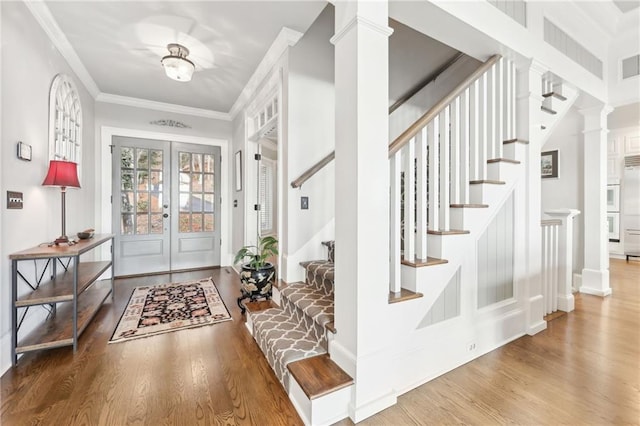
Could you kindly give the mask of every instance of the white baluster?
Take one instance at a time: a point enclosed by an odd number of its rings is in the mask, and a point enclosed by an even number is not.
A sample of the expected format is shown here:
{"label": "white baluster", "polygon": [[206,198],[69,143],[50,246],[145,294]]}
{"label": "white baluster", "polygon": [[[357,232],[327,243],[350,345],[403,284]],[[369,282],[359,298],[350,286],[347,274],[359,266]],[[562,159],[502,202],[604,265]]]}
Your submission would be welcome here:
{"label": "white baluster", "polygon": [[558,256],[559,234],[559,225],[555,225],[552,227],[553,237],[553,241],[551,259],[552,263],[551,300],[551,308],[552,312],[557,311],[558,299]]}
{"label": "white baluster", "polygon": [[505,140],[513,139],[513,132],[511,128],[511,112],[512,114],[511,105],[512,101],[511,82],[512,77],[511,70],[511,61],[505,61],[504,77],[504,106],[505,110],[504,131],[503,140],[501,143]]}
{"label": "white baluster", "polygon": [[439,204],[440,214],[440,224],[439,229],[443,231],[450,231],[450,177],[450,127],[450,106],[447,106],[440,114],[440,161],[440,199]]}
{"label": "white baluster", "polygon": [[450,161],[451,169],[450,175],[451,179],[450,190],[450,200],[452,204],[460,204],[461,183],[460,177],[462,164],[460,158],[460,95],[453,100],[450,106],[450,131],[451,157]]}
{"label": "white baluster", "polygon": [[398,151],[390,159],[390,291],[395,292],[400,292],[401,286],[401,187],[400,183],[401,179],[401,155]]}
{"label": "white baluster", "polygon": [[495,126],[496,108],[496,63],[486,72],[486,145],[487,147],[486,152],[487,156],[485,160],[496,158],[495,151],[495,139],[496,131]]}
{"label": "white baluster", "polygon": [[496,65],[496,74],[495,78],[496,86],[496,93],[495,100],[496,98],[495,117],[495,136],[492,142],[495,148],[493,158],[503,158],[503,153],[504,129],[505,113],[506,111],[504,107],[504,90],[505,78],[504,73],[505,61],[502,57]]}
{"label": "white baluster", "polygon": [[427,132],[429,152],[428,189],[429,190],[428,209],[428,228],[431,230],[437,230],[439,225],[439,208],[438,204],[439,200],[439,162],[439,143],[438,139],[439,121],[439,117],[435,117],[433,121],[427,125]]}
{"label": "white baluster", "polygon": [[427,128],[423,127],[421,131],[416,136],[417,175],[416,188],[417,193],[416,208],[417,215],[416,220],[417,235],[416,236],[416,257],[421,260],[426,260],[428,251],[427,244]]}
{"label": "white baluster", "polygon": [[516,98],[517,94],[516,87],[517,82],[516,80],[517,74],[515,64],[516,63],[510,62],[511,80],[511,111],[510,115],[511,123],[510,125],[511,129],[511,134],[510,139],[516,137],[517,128],[516,125]]}
{"label": "white baluster", "polygon": [[487,84],[487,75],[486,73],[480,77],[478,81],[479,85],[479,119],[480,127],[479,125],[478,160],[478,180],[486,180],[487,158],[487,149],[488,107]]}
{"label": "white baluster", "polygon": [[460,96],[460,121],[459,119],[460,129],[459,133],[460,139],[460,181],[461,185],[460,190],[460,204],[469,204],[469,182],[470,178],[469,161],[469,142],[469,123],[470,119],[469,106],[469,96],[470,90],[466,89]]}
{"label": "white baluster", "polygon": [[404,256],[405,260],[414,261],[415,257],[415,138],[412,138],[403,149],[404,153],[404,218]]}
{"label": "white baluster", "polygon": [[470,87],[469,94],[469,134],[470,156],[470,180],[479,180],[479,151],[480,129],[480,118],[479,111],[480,107],[479,98],[479,90],[480,86],[479,81],[475,81]]}

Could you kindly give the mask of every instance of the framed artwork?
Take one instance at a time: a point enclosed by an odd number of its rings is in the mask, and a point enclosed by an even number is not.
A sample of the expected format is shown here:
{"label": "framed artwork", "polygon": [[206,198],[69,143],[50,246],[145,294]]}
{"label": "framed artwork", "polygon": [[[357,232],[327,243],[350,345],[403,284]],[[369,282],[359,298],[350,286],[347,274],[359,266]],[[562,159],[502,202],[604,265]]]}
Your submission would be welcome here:
{"label": "framed artwork", "polygon": [[620,212],[620,185],[607,185],[607,212]]}
{"label": "framed artwork", "polygon": [[620,214],[616,212],[616,213],[609,212],[607,215],[608,237],[610,242],[620,242],[619,231],[619,218]]}
{"label": "framed artwork", "polygon": [[27,161],[31,161],[32,159],[32,149],[31,145],[26,144],[20,141],[19,141],[17,145],[17,157],[20,159]]}
{"label": "framed artwork", "polygon": [[240,150],[235,153],[235,172],[234,176],[235,188],[236,191],[242,191],[242,155],[241,150]]}
{"label": "framed artwork", "polygon": [[558,178],[558,150],[541,152],[541,178]]}

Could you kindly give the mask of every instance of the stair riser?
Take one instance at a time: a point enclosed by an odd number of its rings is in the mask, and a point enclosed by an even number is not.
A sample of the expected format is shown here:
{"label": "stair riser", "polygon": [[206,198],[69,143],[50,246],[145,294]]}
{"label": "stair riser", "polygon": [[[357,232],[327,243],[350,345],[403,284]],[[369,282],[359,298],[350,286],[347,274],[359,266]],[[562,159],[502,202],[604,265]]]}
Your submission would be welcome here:
{"label": "stair riser", "polygon": [[459,247],[472,243],[472,236],[469,234],[447,235],[435,235],[429,234],[427,237],[428,250],[429,256],[444,259],[449,259],[456,256],[456,254],[460,249]]}
{"label": "stair riser", "polygon": [[495,162],[487,164],[487,178],[490,180],[495,180],[508,181],[509,177],[518,169],[519,164],[516,164],[508,162]]}
{"label": "stair riser", "polygon": [[503,154],[505,158],[506,158],[523,162],[526,158],[527,150],[527,144],[515,142],[516,143],[511,143],[503,145]]}
{"label": "stair riser", "polygon": [[482,184],[474,184],[470,185],[470,203],[475,204],[487,204],[491,205],[491,201],[497,199],[504,189],[505,185],[501,185],[484,183]]}

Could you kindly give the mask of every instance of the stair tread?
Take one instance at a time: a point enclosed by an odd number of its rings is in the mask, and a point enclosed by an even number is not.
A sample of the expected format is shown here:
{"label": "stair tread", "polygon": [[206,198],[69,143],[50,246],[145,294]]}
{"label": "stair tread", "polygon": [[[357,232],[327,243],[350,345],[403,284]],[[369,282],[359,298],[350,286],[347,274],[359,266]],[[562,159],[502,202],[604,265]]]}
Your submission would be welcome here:
{"label": "stair tread", "polygon": [[293,362],[287,365],[288,370],[298,383],[307,397],[311,400],[324,396],[330,393],[347,387],[354,383],[354,380],[336,364],[332,361],[328,355],[324,354]]}
{"label": "stair tread", "polygon": [[542,96],[546,98],[551,97],[553,97],[557,99],[562,101],[566,101],[567,99],[566,97],[556,92],[552,91],[544,94]]}
{"label": "stair tread", "polygon": [[529,142],[529,141],[521,139],[515,138],[511,139],[510,139],[503,141],[503,144],[520,143],[524,144],[528,144]]}
{"label": "stair tread", "polygon": [[411,261],[403,259],[401,260],[401,264],[408,266],[415,267],[423,267],[444,264],[448,263],[449,260],[429,257],[425,260],[415,258],[414,261]]}
{"label": "stair tread", "polygon": [[506,182],[498,180],[491,180],[486,179],[482,180],[474,180],[469,182],[471,185],[476,184],[487,184],[504,185]]}
{"label": "stair tread", "polygon": [[292,362],[327,353],[319,337],[315,335],[315,327],[311,327],[300,321],[294,315],[290,314],[279,308],[272,308],[254,313],[250,313],[254,330],[254,337],[271,366],[282,383],[287,389],[287,365]]}
{"label": "stair tread", "polygon": [[401,291],[399,293],[389,292],[389,297],[388,301],[390,304],[397,303],[405,301],[423,297],[423,293],[418,293],[407,289],[401,288]]}
{"label": "stair tread", "polygon": [[491,159],[487,160],[487,163],[491,163],[504,162],[514,164],[518,164],[522,163],[520,161],[506,158],[494,158],[496,159]]}
{"label": "stair tread", "polygon": [[552,115],[558,114],[557,113],[556,111],[544,106],[541,106],[541,109],[542,111]]}
{"label": "stair tread", "polygon": [[431,235],[457,235],[468,234],[471,232],[467,230],[455,230],[451,229],[453,230],[428,230],[427,233]]}
{"label": "stair tread", "polygon": [[490,206],[487,204],[475,204],[471,203],[473,204],[450,204],[450,208],[487,208]]}
{"label": "stair tread", "polygon": [[300,282],[291,284],[281,291],[280,298],[285,300],[291,303],[299,309],[306,315],[323,328],[326,324],[334,322],[334,303],[332,295],[328,295],[312,286],[305,283]]}

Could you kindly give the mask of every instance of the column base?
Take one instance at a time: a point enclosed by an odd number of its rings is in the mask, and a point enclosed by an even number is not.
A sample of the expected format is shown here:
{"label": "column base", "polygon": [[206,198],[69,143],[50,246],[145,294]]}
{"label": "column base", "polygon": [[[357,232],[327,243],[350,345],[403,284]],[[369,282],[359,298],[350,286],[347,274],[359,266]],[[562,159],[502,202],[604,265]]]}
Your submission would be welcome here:
{"label": "column base", "polygon": [[578,292],[604,297],[613,294],[609,284],[609,270],[602,270],[582,269],[582,276],[581,285]]}
{"label": "column base", "polygon": [[574,310],[575,308],[575,300],[573,294],[568,294],[570,295],[562,295],[558,296],[558,310],[566,312],[570,312]]}

